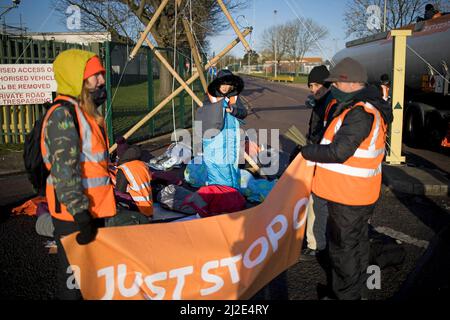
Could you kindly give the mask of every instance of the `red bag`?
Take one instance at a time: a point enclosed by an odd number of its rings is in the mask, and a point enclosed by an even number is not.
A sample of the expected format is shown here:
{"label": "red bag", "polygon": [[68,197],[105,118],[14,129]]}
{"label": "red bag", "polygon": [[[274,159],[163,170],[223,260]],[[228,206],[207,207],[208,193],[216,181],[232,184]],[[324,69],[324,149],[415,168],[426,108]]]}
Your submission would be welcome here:
{"label": "red bag", "polygon": [[239,191],[229,186],[214,185],[212,186],[205,186],[200,188],[196,193],[198,195],[202,198],[205,203],[200,207],[197,202],[191,202],[188,200],[186,201],[196,209],[200,216],[205,217],[217,215],[225,213],[230,213],[239,211],[245,209],[245,205],[246,201]]}

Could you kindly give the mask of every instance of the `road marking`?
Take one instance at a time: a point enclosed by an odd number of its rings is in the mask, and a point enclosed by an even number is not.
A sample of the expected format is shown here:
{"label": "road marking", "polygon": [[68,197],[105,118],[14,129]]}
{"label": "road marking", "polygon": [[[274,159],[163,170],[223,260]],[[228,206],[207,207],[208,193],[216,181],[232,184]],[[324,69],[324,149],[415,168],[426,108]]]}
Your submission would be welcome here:
{"label": "road marking", "polygon": [[388,236],[404,243],[406,243],[417,246],[418,247],[426,249],[429,245],[429,241],[421,240],[412,237],[401,232],[395,230],[388,227],[376,227],[375,230],[376,231],[380,233]]}

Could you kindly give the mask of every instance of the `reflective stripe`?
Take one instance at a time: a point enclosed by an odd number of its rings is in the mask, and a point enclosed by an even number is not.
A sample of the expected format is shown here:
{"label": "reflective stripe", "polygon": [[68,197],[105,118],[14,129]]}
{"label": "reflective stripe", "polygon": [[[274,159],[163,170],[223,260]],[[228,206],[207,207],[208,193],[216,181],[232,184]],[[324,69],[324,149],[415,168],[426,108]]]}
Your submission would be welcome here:
{"label": "reflective stripe", "polygon": [[153,199],[149,196],[144,196],[146,197],[138,196],[132,196],[132,198],[134,201],[141,202],[145,202],[150,201]]}
{"label": "reflective stripe", "polygon": [[[385,149],[384,148],[375,150],[367,150],[358,148],[355,152],[353,156],[353,157],[360,158],[375,158],[384,153],[385,151]],[[331,144],[331,141],[325,138],[323,138],[321,142],[322,145],[326,145]]]}
{"label": "reflective stripe", "polygon": [[93,188],[103,186],[107,186],[111,184],[111,182],[110,177],[101,177],[97,178],[83,178],[82,180],[82,184],[85,189],[89,188]]}
{"label": "reflective stripe", "polygon": [[80,157],[80,161],[83,162],[99,162],[106,161],[108,158],[108,152],[100,152],[98,153],[81,153]]}
{"label": "reflective stripe", "polygon": [[[43,156],[43,160],[45,164],[50,164],[50,161],[48,156],[46,155],[47,156]],[[45,146],[46,150],[48,150],[46,143]]]}
{"label": "reflective stripe", "polygon": [[134,177],[129,169],[126,165],[122,165],[118,167],[122,169],[125,171],[125,172],[128,179],[132,181],[130,181],[130,189],[135,191],[139,191],[140,190],[138,185]]}
{"label": "reflective stripe", "polygon": [[75,108],[79,117],[80,122],[81,124],[80,128],[81,130],[80,134],[82,143],[81,156],[79,160],[84,161],[80,159],[93,159],[95,158],[92,152],[92,129],[89,124],[85,117],[80,108],[76,104]]}
{"label": "reflective stripe", "polygon": [[364,159],[376,158],[382,154],[384,154],[385,150],[384,148],[375,150],[368,150],[360,149],[358,148],[354,154],[353,156],[357,158],[366,158]]}
{"label": "reflective stripe", "polygon": [[381,174],[382,167],[381,164],[375,169],[368,169],[352,167],[347,165],[340,164],[334,163],[317,163],[317,167],[318,166],[331,171],[346,175],[357,177],[367,178],[377,176],[375,175]]}
{"label": "reflective stripe", "polygon": [[341,126],[343,121],[341,120],[343,119],[339,118],[334,129],[334,134],[335,136],[338,130],[339,130]]}
{"label": "reflective stripe", "polygon": [[139,189],[140,190],[144,189],[148,187],[151,187],[151,183],[150,182],[146,182],[142,184],[141,185]]}
{"label": "reflective stripe", "polygon": [[[109,177],[102,177],[98,178],[82,178],[82,184],[84,189],[97,187],[110,185],[111,181]],[[53,185],[53,180],[51,175],[50,174],[47,178],[47,184],[49,185]]]}
{"label": "reflective stripe", "polygon": [[376,141],[378,140],[379,132],[380,134],[380,129],[381,117],[379,111],[374,107],[368,103],[366,103],[366,104],[370,110],[371,108],[375,113],[375,127],[374,131],[370,144],[369,151],[371,148],[375,149],[376,147]]}

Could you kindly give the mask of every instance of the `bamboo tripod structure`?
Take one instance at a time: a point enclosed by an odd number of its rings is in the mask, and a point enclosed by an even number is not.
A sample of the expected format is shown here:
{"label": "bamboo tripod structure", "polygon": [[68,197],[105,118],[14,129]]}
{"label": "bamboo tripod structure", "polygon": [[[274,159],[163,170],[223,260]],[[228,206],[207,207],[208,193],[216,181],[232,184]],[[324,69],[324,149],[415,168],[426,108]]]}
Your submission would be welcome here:
{"label": "bamboo tripod structure", "polygon": [[[145,29],[141,34],[140,38],[130,54],[129,59],[132,60],[144,42],[145,41],[155,55],[180,84],[180,86],[161,102],[150,112],[123,135],[126,140],[152,118],[165,106],[180,93],[185,90],[200,107],[204,105],[189,86],[198,78],[200,78],[204,91],[207,92],[207,83],[202,70],[207,70],[214,65],[225,55],[241,41],[246,49],[250,51],[250,47],[245,39],[246,36],[252,32],[252,28],[246,28],[242,33],[238,28],[224,4],[221,0],[217,0],[222,10],[235,31],[238,37],[232,42],[222,51],[215,57],[210,60],[203,68],[202,66],[200,56],[193,36],[189,24],[186,19],[182,20],[183,24],[193,56],[198,71],[190,77],[187,81],[184,81],[161,54],[156,50],[153,44],[149,41],[147,37],[155,23],[170,0],[163,0]],[[244,158],[257,173],[261,170],[253,159],[244,151]],[[110,153],[116,150],[118,144],[113,144],[109,150]],[[181,4],[181,0],[176,0],[177,7]]]}

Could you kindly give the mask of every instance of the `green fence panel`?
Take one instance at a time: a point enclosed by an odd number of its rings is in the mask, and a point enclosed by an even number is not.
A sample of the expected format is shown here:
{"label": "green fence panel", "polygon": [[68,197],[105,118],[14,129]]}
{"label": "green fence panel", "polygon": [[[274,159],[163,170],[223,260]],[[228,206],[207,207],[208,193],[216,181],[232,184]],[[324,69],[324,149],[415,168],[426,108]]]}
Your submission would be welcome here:
{"label": "green fence panel", "polygon": [[[148,49],[147,52],[147,68],[148,82],[147,80],[148,86],[148,110],[149,112],[153,110],[155,106],[154,89],[153,69],[153,65],[154,55],[152,50]],[[154,125],[154,119],[150,119],[149,127],[150,135],[153,137],[155,133],[154,130],[155,130]]]}
{"label": "green fence panel", "polygon": [[111,60],[110,49],[111,47],[109,42],[105,42],[105,61],[106,77],[107,99],[106,110],[105,114],[107,130],[108,137],[109,139],[110,145],[114,144],[113,125],[113,116],[112,107],[111,78]]}

